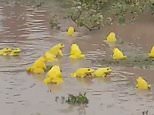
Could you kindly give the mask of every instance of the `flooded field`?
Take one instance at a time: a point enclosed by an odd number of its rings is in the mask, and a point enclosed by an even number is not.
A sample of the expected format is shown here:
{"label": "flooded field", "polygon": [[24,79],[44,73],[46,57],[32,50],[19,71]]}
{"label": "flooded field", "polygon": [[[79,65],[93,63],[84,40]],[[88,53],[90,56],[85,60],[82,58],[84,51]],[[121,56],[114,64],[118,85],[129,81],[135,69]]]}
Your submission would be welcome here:
{"label": "flooded field", "polygon": [[[147,54],[151,49],[154,44],[154,38],[153,40],[154,32],[153,33],[154,26],[154,17],[147,15],[145,15],[139,19],[135,23],[124,25],[119,25],[115,24],[105,28],[102,30],[89,32],[84,29],[77,29],[77,36],[73,39],[67,36],[65,32],[68,26],[74,23],[64,20],[62,20],[60,24],[61,28],[57,31],[50,29],[49,20],[49,13],[47,8],[36,8],[19,4],[10,4],[0,3],[0,48],[9,47],[20,47],[23,51],[19,57],[13,57],[1,56],[0,59],[0,112],[4,115],[52,115],[95,115],[93,114],[102,115],[143,115],[143,112],[148,110],[148,115],[154,115],[154,77],[153,79],[154,71],[153,72],[154,62],[144,63]],[[57,43],[65,43],[64,53],[64,57],[57,62],[63,70],[64,82],[61,86],[52,86],[54,85],[47,86],[42,82],[45,76],[46,75],[36,76],[27,74],[26,69],[29,66],[46,51]],[[99,67],[104,67],[107,66],[111,66],[113,70],[112,74],[110,75],[108,79],[97,79],[89,80],[85,79],[79,80],[70,77],[70,73],[74,72],[77,69],[83,67],[90,67],[94,68]],[[112,47],[104,42],[106,36],[110,31],[113,31],[118,34],[118,38],[123,42],[116,45],[123,50],[130,58],[129,65],[127,61],[118,64],[116,63],[112,63]],[[61,101],[62,100],[55,101],[56,96],[66,96],[69,94],[77,94],[80,92],[86,92],[90,103],[86,106],[71,106]],[[86,59],[81,61],[71,62],[68,56],[70,51],[70,47],[72,43],[77,43],[86,55]],[[140,91],[135,88],[135,81],[138,76],[145,76],[145,78],[152,86],[150,91]],[[140,61],[135,63],[133,62],[136,57]]]}

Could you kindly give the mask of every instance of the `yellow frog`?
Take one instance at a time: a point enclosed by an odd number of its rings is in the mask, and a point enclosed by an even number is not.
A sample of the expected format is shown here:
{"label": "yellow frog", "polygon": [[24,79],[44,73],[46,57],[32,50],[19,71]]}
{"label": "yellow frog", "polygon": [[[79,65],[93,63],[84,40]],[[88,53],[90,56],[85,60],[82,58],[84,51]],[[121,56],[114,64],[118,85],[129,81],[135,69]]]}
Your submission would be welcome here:
{"label": "yellow frog", "polygon": [[73,59],[81,59],[85,58],[85,56],[81,51],[78,45],[76,44],[72,44],[70,54],[70,58]]}
{"label": "yellow frog", "polygon": [[0,50],[0,55],[4,56],[9,55],[12,50],[12,48],[4,48]]}
{"label": "yellow frog", "polygon": [[116,60],[120,60],[127,59],[127,56],[124,55],[122,51],[121,52],[118,48],[114,48],[113,51],[113,59]]}
{"label": "yellow frog", "polygon": [[154,46],[153,46],[149,54],[148,54],[150,58],[154,58]]}
{"label": "yellow frog", "polygon": [[57,56],[55,57],[62,56],[63,56],[62,49],[64,48],[64,44],[60,43],[52,47],[49,51],[51,54]]}
{"label": "yellow frog", "polygon": [[17,49],[13,49],[10,53],[9,55],[12,56],[16,56],[20,55],[21,49],[19,48],[15,48]]}
{"label": "yellow frog", "polygon": [[57,61],[57,60],[56,56],[52,54],[48,51],[44,54],[44,55],[46,62],[52,62],[50,63]]}
{"label": "yellow frog", "polygon": [[94,69],[88,68],[80,68],[73,73],[70,75],[73,77],[83,78],[89,76],[90,74],[91,76],[94,71]]}
{"label": "yellow frog", "polygon": [[67,31],[67,35],[72,36],[74,36],[75,31],[74,27],[69,27]]}
{"label": "yellow frog", "polygon": [[96,77],[105,77],[112,72],[112,69],[109,67],[105,67],[107,68],[98,68],[98,69],[94,71],[93,75]]}
{"label": "yellow frog", "polygon": [[109,33],[109,35],[107,37],[107,42],[111,43],[115,43],[117,41],[116,36],[117,35],[113,32]]}
{"label": "yellow frog", "polygon": [[27,71],[27,72],[35,74],[42,74],[46,71],[42,68],[41,68],[34,66],[32,66],[28,68]]}
{"label": "yellow frog", "polygon": [[59,85],[59,84],[63,83],[63,79],[61,70],[59,66],[55,65],[49,70],[49,72],[47,74],[45,79],[44,80],[45,85],[46,84],[51,84],[49,83],[53,84],[51,83],[55,84]]}
{"label": "yellow frog", "polygon": [[137,81],[136,88],[146,90],[151,88],[151,85],[147,83],[148,82],[141,77],[139,77],[135,80]]}
{"label": "yellow frog", "polygon": [[41,74],[45,72],[46,68],[46,66],[44,57],[41,57],[37,59],[31,66],[27,68],[27,72],[37,74]]}

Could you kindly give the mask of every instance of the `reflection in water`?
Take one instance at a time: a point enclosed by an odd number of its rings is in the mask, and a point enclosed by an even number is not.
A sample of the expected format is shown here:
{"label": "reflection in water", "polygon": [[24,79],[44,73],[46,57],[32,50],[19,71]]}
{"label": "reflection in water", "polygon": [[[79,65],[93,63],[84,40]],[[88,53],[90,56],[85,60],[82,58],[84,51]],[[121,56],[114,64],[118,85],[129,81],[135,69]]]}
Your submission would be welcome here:
{"label": "reflection in water", "polygon": [[[71,112],[75,111],[77,115],[86,115],[86,111],[87,105],[81,105],[77,106],[73,105],[70,105],[66,108],[68,109],[59,110],[63,113],[66,114],[73,113]],[[66,105],[65,104],[65,106],[66,106]]]}
{"label": "reflection in water", "polygon": [[59,86],[55,85],[49,85],[49,91],[52,93],[57,93],[61,91],[62,90],[62,86],[58,85]]}
{"label": "reflection in water", "polygon": [[[130,67],[112,67],[113,71],[111,75],[109,75],[107,79],[76,79],[70,77],[70,73],[74,72],[77,69],[83,67],[91,67],[93,68],[102,67],[102,64],[98,62],[103,59],[101,58],[112,59],[112,51],[113,47],[119,47],[123,49],[127,52],[131,52],[134,55],[136,51],[141,50],[146,46],[141,47],[144,41],[132,38],[131,39],[135,44],[125,42],[124,44],[112,45],[106,44],[103,40],[105,37],[105,33],[107,33],[111,30],[114,30],[118,33],[122,32],[122,38],[124,34],[129,35],[128,30],[132,33],[130,37],[133,36],[133,29],[131,32],[129,24],[124,30],[123,26],[118,28],[116,27],[108,27],[101,32],[88,32],[89,35],[83,36],[84,32],[80,35],[78,35],[73,39],[67,37],[65,32],[58,32],[58,34],[53,32],[48,27],[48,12],[44,9],[35,9],[28,6],[24,6],[18,3],[15,4],[0,4],[0,48],[7,47],[20,47],[23,51],[19,57],[0,57],[1,62],[0,67],[0,110],[3,115],[52,115],[50,114],[61,115],[65,114],[70,115],[92,115],[96,114],[117,115],[119,114],[124,115],[141,115],[144,110],[148,110],[150,114],[154,113],[153,92],[153,85],[154,79],[152,78],[153,74],[153,70],[146,70]],[[29,75],[25,72],[25,68],[32,64],[36,58],[40,56],[53,45],[60,42],[65,44],[64,54],[65,56],[56,63],[61,66],[65,82],[65,83],[60,86],[51,85],[47,87],[42,81],[46,75],[36,76]],[[55,102],[54,95],[62,95],[75,94],[79,92],[85,92],[86,90],[90,103],[86,107],[80,106],[68,106],[67,110],[65,104],[58,104]],[[70,47],[72,43],[77,43],[86,55],[86,60],[83,60],[72,62],[69,58]],[[152,91],[141,91],[135,89],[135,79],[140,75],[144,75],[152,85]],[[140,35],[147,36],[145,32],[148,27],[153,30],[151,26],[142,25],[141,22],[134,26],[139,26],[142,31]],[[150,37],[154,36],[153,33],[148,31]],[[137,41],[140,46],[135,45]],[[140,29],[136,30],[138,34]],[[127,56],[132,55],[128,53]],[[147,40],[146,42],[151,42]]]}

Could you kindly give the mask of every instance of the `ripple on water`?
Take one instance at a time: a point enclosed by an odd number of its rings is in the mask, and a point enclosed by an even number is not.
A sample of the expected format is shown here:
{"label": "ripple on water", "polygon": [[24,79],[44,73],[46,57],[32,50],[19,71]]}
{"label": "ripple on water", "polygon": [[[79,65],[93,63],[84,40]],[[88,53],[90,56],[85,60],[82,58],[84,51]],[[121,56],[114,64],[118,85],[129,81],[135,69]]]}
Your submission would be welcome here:
{"label": "ripple on water", "polygon": [[[39,12],[31,14],[34,17],[29,18],[29,15],[23,14],[23,17],[27,16],[27,21],[25,21],[21,24],[24,24],[19,26],[15,26],[15,29],[18,31],[14,31],[10,30],[12,29],[11,25],[4,25],[3,29],[8,29],[4,32],[6,33],[2,32],[3,36],[2,34],[3,37],[0,43],[1,47],[1,48],[6,47],[19,47],[22,49],[21,56],[15,57],[1,57],[1,58],[3,61],[3,63],[0,70],[2,72],[21,72],[25,71],[26,66],[27,66],[30,64],[37,58],[43,54],[44,50],[45,49],[49,48],[51,46],[47,40],[46,42],[46,38],[48,39],[50,35],[49,34],[49,33],[45,31],[48,29],[47,26],[43,26],[45,25],[45,21],[44,19],[45,15],[40,12]],[[44,18],[42,19],[38,18],[37,20],[36,16],[40,17]],[[10,19],[7,21],[11,21],[12,18],[14,18],[10,16]],[[31,12],[27,12],[27,14],[29,13]],[[5,18],[4,20],[1,21],[5,21]],[[40,15],[42,16],[39,16]],[[20,23],[20,20],[19,21]]]}

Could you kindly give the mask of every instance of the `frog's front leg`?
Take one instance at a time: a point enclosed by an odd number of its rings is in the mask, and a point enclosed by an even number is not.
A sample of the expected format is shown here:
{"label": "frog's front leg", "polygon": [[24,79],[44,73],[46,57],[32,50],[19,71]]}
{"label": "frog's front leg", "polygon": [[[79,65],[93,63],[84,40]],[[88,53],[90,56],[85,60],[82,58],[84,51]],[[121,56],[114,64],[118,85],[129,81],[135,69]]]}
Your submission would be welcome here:
{"label": "frog's front leg", "polygon": [[60,51],[58,52],[60,56],[63,56],[62,50],[58,50]]}

